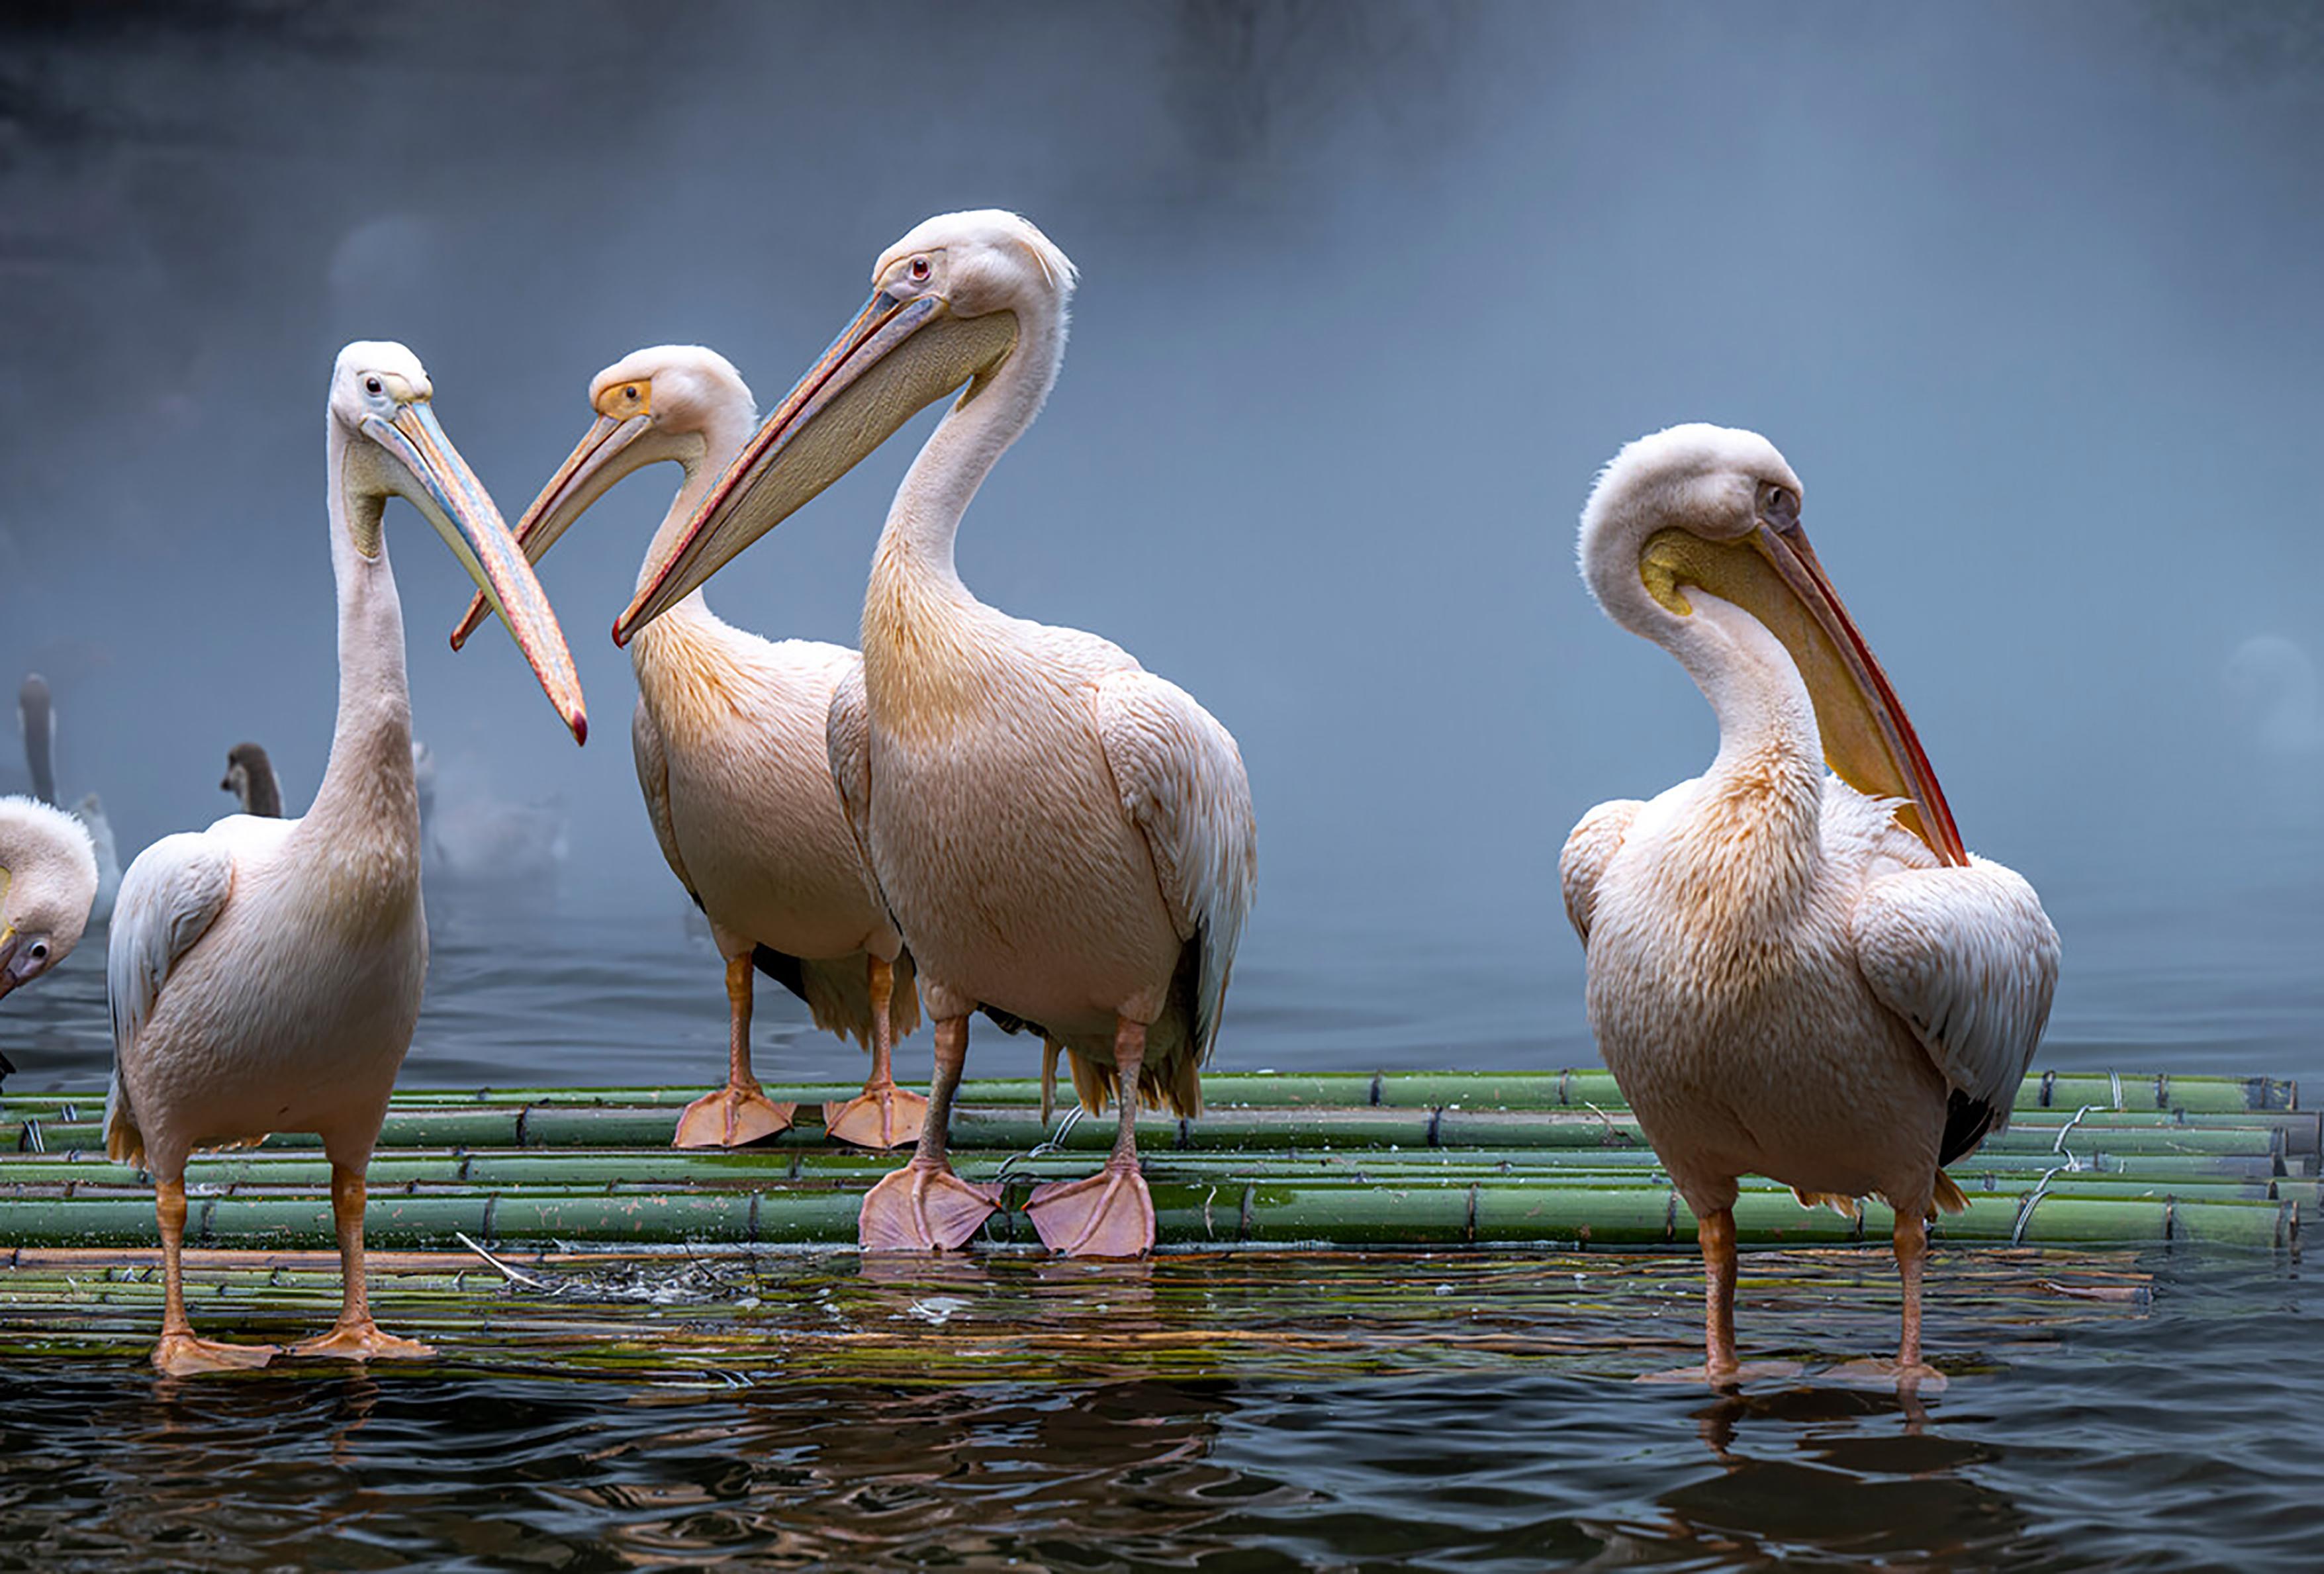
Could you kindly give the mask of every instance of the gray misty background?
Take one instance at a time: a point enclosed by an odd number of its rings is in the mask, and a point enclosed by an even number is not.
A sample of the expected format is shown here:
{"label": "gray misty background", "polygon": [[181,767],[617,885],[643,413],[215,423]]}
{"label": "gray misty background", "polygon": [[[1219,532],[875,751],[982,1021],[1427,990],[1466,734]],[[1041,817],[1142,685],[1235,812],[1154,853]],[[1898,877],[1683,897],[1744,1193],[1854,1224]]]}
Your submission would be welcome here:
{"label": "gray misty background", "polygon": [[[1398,1054],[1560,1063],[1590,1055],[1554,856],[1585,808],[1692,774],[1713,748],[1711,717],[1674,662],[1601,619],[1572,571],[1573,521],[1594,473],[1627,438],[1683,419],[1753,426],[1775,438],[1806,479],[1808,528],[1912,709],[1972,845],[2035,881],[2069,945],[2052,1061],[2154,1044],[2135,1061],[2323,1072],[2324,816],[2317,423],[2324,353],[2324,27],[2313,10],[2188,4],[2024,6],[1030,4],[936,8],[655,4],[306,5],[250,0],[204,7],[17,5],[0,33],[0,651],[55,685],[63,787],[104,793],[124,853],[222,814],[225,751],[246,735],[273,750],[294,812],[320,778],[336,689],[318,410],[335,349],[351,336],[402,338],[428,362],[445,426],[513,518],[586,425],[589,374],[639,345],[695,340],[728,353],[770,405],[859,302],[877,252],[929,212],[997,204],[1031,215],[1084,268],[1072,350],[1048,411],[984,488],[961,538],[963,574],[996,604],[1104,632],[1200,696],[1241,739],[1261,816],[1263,887],[1228,1032],[1323,1040],[1393,1014]],[[391,514],[418,716],[450,797],[559,800],[570,833],[558,896],[622,966],[625,926],[661,945],[680,905],[638,806],[624,725],[635,688],[606,632],[677,477],[666,467],[627,483],[545,566],[588,688],[596,738],[578,752],[496,631],[455,658],[443,641],[468,585],[408,508]],[[930,415],[718,578],[712,602],[746,627],[851,642],[873,535]]]}

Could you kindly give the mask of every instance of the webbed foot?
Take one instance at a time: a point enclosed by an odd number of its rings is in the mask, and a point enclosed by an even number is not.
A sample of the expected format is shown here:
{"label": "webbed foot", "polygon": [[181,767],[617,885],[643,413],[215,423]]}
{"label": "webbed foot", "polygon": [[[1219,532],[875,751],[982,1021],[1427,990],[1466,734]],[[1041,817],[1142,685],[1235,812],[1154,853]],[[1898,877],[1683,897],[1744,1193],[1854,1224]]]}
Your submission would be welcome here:
{"label": "webbed foot", "polygon": [[164,1376],[180,1376],[264,1367],[281,1350],[272,1345],[243,1345],[202,1339],[190,1333],[163,1333],[152,1354],[152,1366]]}
{"label": "webbed foot", "polygon": [[967,1183],[947,1166],[924,1165],[916,1159],[886,1176],[865,1194],[859,1213],[859,1242],[862,1250],[927,1252],[959,1249],[1000,1205],[1000,1188]]}
{"label": "webbed foot", "polygon": [[823,1106],[826,1130],[834,1140],[882,1151],[918,1143],[925,1123],[927,1101],[923,1096],[891,1085],[866,1091],[851,1100],[828,1101]]}
{"label": "webbed foot", "polygon": [[781,1133],[792,1125],[797,1105],[770,1101],[757,1086],[730,1084],[691,1103],[681,1113],[671,1146],[682,1149],[738,1146]]}
{"label": "webbed foot", "polygon": [[1137,1168],[1110,1166],[1099,1174],[1076,1182],[1046,1183],[1034,1191],[1026,1209],[1046,1247],[1070,1256],[1135,1257],[1151,1249],[1156,1241],[1156,1220],[1148,1188]]}

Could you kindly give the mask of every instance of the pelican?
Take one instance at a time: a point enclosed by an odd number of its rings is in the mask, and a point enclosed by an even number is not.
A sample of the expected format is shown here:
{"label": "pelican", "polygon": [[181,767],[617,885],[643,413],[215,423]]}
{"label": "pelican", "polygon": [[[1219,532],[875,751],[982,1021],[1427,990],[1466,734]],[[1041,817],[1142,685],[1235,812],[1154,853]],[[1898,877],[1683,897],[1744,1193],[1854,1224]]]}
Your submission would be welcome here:
{"label": "pelican", "polygon": [[954,1175],[945,1155],[946,1123],[965,1054],[968,1014],[982,1007],[1064,1047],[1084,1109],[1119,1098],[1119,1136],[1100,1175],[1037,1190],[1028,1207],[1045,1244],[1070,1255],[1133,1256],[1153,1244],[1154,1212],[1135,1155],[1135,1114],[1141,1101],[1199,1112],[1199,1069],[1213,1049],[1232,960],[1254,891],[1256,836],[1247,779],[1234,739],[1189,696],[1097,636],[1012,618],[977,601],[954,572],[954,539],[967,503],[1000,456],[1033,421],[1056,378],[1064,349],[1074,265],[1035,226],[1008,212],[984,211],[940,216],[918,226],[878,260],[871,300],[710,488],[669,556],[615,626],[617,642],[637,633],[940,397],[961,391],[899,488],[875,554],[862,617],[862,669],[835,695],[828,737],[833,768],[852,821],[918,964],[936,1039],[930,1111],[914,1157],[865,1196],[858,1232],[867,1249],[949,1249],[964,1243],[997,1203],[997,1192]]}
{"label": "pelican", "polygon": [[[60,805],[53,764],[57,720],[51,687],[41,674],[28,674],[20,687],[19,718],[33,796],[44,804]],[[97,793],[87,793],[67,811],[87,831],[98,870],[97,888],[88,915],[99,923],[110,918],[122,877],[115,839]]]}
{"label": "pelican", "polygon": [[419,360],[400,344],[355,343],[340,352],[329,391],[327,424],[330,544],[338,604],[339,697],[327,773],[305,817],[294,820],[234,815],[151,845],[128,870],[110,938],[107,972],[117,1058],[105,1118],[108,1155],[152,1173],[165,1270],[165,1321],[152,1362],[169,1375],[265,1365],[275,1349],[198,1339],[186,1319],[180,1270],[186,1156],[198,1146],[246,1144],[274,1131],[316,1132],[332,1165],[332,1201],[344,1275],[343,1310],[331,1331],[295,1347],[296,1353],[355,1359],[426,1356],[425,1346],[381,1332],[369,1312],[362,1268],[366,1164],[420,1008],[427,956],[401,613],[381,528],[388,498],[402,495],[433,525],[515,631],[520,649],[576,740],[586,734],[580,689],[563,637],[521,550],[431,411],[432,386]]}
{"label": "pelican", "polygon": [[1927,1218],[1966,1204],[1942,1169],[2006,1126],[2012,1100],[2045,1025],[2059,966],[2059,942],[2031,887],[2010,870],[1969,854],[1911,723],[1800,529],[1801,483],[1772,444],[1754,433],[1690,424],[1628,446],[1599,479],[1581,520],[1581,573],[1612,621],[1672,652],[1704,693],[1719,720],[1720,745],[1708,772],[1651,800],[1600,804],[1575,827],[1560,861],[1565,906],[1588,954],[1588,1012],[1600,1049],[1665,1169],[1694,1213],[1706,1266],[1706,1365],[1675,1376],[1736,1382],[1734,1203],[1739,1174],[1763,1174],[1793,1186],[1805,1206],[1879,1195],[1892,1206],[1904,1309],[1896,1361],[1854,1364],[1909,1386],[1942,1381],[1921,1360],[1920,1294]]}
{"label": "pelican", "polygon": [[[833,694],[862,667],[855,650],[805,640],[767,640],[717,619],[696,590],[632,644],[640,695],[632,723],[638,776],[654,833],[672,872],[701,908],[725,962],[731,1037],[728,1083],[682,1111],[674,1138],[677,1147],[734,1146],[779,1132],[791,1123],[794,1107],[769,1100],[751,1069],[753,964],[807,1001],[817,1026],[869,1047],[873,1063],[861,1096],[825,1105],[826,1128],[835,1138],[882,1149],[918,1139],[927,1100],[893,1083],[892,1043],[918,1026],[913,967],[850,827],[825,741]],[[662,460],[678,464],[683,480],[639,570],[641,585],[657,576],[704,492],[752,434],[755,403],[738,371],[724,357],[703,347],[666,345],[639,351],[597,373],[589,389],[597,419],[519,522],[517,538],[536,563],[586,510],[630,473]],[[452,639],[456,649],[488,612],[480,596]]]}
{"label": "pelican", "polygon": [[256,742],[244,741],[228,751],[226,773],[219,787],[236,796],[243,814],[267,818],[281,818],[283,812],[279,784],[267,750]]}
{"label": "pelican", "polygon": [[35,798],[12,795],[0,798],[0,998],[50,971],[72,952],[83,934],[97,888],[98,871],[87,829],[76,817]]}

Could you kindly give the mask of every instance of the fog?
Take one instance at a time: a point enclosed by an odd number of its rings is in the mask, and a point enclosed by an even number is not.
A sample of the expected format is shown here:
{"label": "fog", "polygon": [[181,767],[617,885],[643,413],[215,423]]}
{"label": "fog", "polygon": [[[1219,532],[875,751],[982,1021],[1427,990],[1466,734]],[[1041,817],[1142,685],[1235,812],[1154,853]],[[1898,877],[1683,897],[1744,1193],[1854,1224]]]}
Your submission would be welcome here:
{"label": "fog", "polygon": [[[1008,611],[1102,631],[1200,697],[1240,739],[1260,816],[1262,889],[1247,953],[1276,968],[1377,966],[1372,987],[1536,993],[1565,1033],[1581,960],[1556,900],[1555,851],[1584,809],[1697,771],[1714,745],[1711,714],[1673,661],[1602,619],[1572,572],[1573,522],[1594,473],[1628,438],[1687,419],[1763,430],[1805,479],[1807,529],[1912,711],[1971,845],[2033,879],[2068,942],[2067,1016],[2093,1026],[2134,1005],[2093,993],[2211,946],[2290,965],[2324,954],[2318,502],[2324,32],[2310,12],[2177,5],[2043,6],[1145,5],[279,7],[254,1],[186,15],[144,6],[35,9],[0,37],[0,658],[52,682],[63,792],[101,791],[124,852],[222,814],[225,752],[245,736],[272,750],[295,811],[321,777],[336,688],[319,410],[335,350],[349,337],[401,338],[428,363],[444,426],[512,519],[586,426],[590,373],[638,345],[691,340],[725,352],[770,405],[860,302],[877,253],[929,212],[1002,205],[1031,216],[1083,268],[1070,352],[1047,411],[983,488],[959,541],[964,577]],[[571,819],[562,902],[668,922],[675,897],[640,808],[624,734],[635,686],[606,632],[678,477],[668,466],[624,483],[543,565],[586,684],[595,733],[577,752],[503,637],[447,649],[468,584],[406,506],[388,524],[409,628],[416,721],[452,794],[560,801]],[[872,538],[930,414],[713,582],[712,604],[754,631],[852,641]]]}

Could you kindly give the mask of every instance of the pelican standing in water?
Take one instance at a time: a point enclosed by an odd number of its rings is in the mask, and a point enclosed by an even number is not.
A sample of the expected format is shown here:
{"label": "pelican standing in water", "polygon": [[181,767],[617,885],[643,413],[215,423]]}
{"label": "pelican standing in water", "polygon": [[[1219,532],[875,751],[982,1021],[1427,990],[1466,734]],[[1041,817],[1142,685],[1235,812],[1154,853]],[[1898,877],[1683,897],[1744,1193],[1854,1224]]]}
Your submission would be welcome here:
{"label": "pelican standing in water", "polygon": [[1793,1186],[1804,1205],[1880,1195],[1895,1210],[1894,1245],[1904,1295],[1897,1361],[1859,1365],[1906,1385],[1942,1381],[1921,1359],[1921,1288],[1927,1219],[1966,1204],[1942,1169],[2002,1128],[2045,1024],[2058,972],[2060,943],[2031,887],[2010,870],[1968,854],[1912,724],[1800,529],[1801,482],[1770,443],[1751,433],[1690,424],[1629,444],[1601,475],[1582,515],[1579,551],[1583,579],[1612,621],[1672,652],[1715,710],[1721,742],[1709,771],[1652,799],[1600,804],[1575,827],[1560,861],[1565,905],[1588,953],[1588,1011],[1600,1049],[1665,1169],[1694,1213],[1706,1266],[1706,1365],[1678,1376],[1736,1382],[1734,1203],[1738,1175],[1762,1174]]}
{"label": "pelican standing in water", "polygon": [[180,1270],[186,1157],[198,1146],[248,1144],[277,1130],[318,1133],[332,1167],[332,1200],[344,1275],[343,1310],[334,1328],[294,1352],[353,1359],[426,1356],[426,1347],[381,1332],[368,1311],[362,1257],[365,1169],[420,1009],[427,956],[402,621],[381,525],[391,495],[411,501],[493,600],[559,714],[579,741],[586,732],[579,686],[560,631],[519,547],[431,412],[431,384],[416,356],[399,344],[353,343],[339,354],[329,392],[327,422],[330,543],[338,603],[339,696],[334,740],[324,779],[303,819],[228,815],[204,832],[167,836],[139,855],[125,878],[111,934],[107,971],[117,1059],[105,1119],[108,1155],[152,1173],[165,1267],[165,1316],[153,1364],[171,1375],[264,1365],[275,1349],[198,1339],[186,1319]]}
{"label": "pelican standing in water", "polygon": [[[837,1139],[881,1149],[918,1139],[927,1100],[894,1085],[890,1051],[919,1021],[912,961],[889,916],[841,803],[825,741],[834,692],[861,672],[861,657],[844,647],[800,640],[770,641],[719,620],[697,589],[640,634],[631,647],[641,693],[632,724],[638,776],[654,833],[671,870],[703,910],[725,963],[730,1014],[730,1074],[725,1087],[689,1105],[678,1120],[675,1146],[738,1146],[785,1129],[794,1107],[769,1100],[751,1069],[753,963],[807,1002],[816,1026],[870,1048],[873,1063],[861,1096],[825,1105],[826,1129]],[[752,432],[756,410],[747,384],[726,359],[703,347],[667,345],[639,351],[596,374],[589,391],[598,419],[520,521],[516,537],[536,564],[580,515],[627,474],[660,460],[678,463],[684,477],[638,573],[641,585],[655,580],[705,492]],[[452,639],[456,649],[489,612],[480,596]]]}
{"label": "pelican standing in water", "polygon": [[835,695],[828,733],[833,773],[916,962],[936,1035],[930,1112],[914,1158],[866,1195],[858,1229],[867,1249],[944,1249],[963,1244],[997,1204],[997,1191],[962,1181],[946,1159],[946,1123],[964,1057],[969,1014],[981,1007],[1038,1029],[1066,1053],[1084,1109],[1120,1102],[1117,1144],[1101,1175],[1037,1189],[1028,1207],[1045,1244],[1071,1255],[1131,1256],[1152,1246],[1155,1217],[1135,1154],[1134,1117],[1141,1101],[1199,1112],[1199,1069],[1214,1045],[1231,966],[1255,888],[1255,830],[1246,775],[1235,741],[1199,704],[1104,639],[1010,617],[977,601],[955,573],[953,542],[964,511],[985,475],[1039,411],[1062,360],[1074,269],[1033,225],[1008,212],[980,211],[928,219],[879,259],[872,299],[711,487],[663,566],[615,625],[617,641],[632,637],[938,398],[960,391],[899,488],[874,557],[862,619],[862,669]]}
{"label": "pelican standing in water", "polygon": [[[0,797],[0,999],[51,971],[72,952],[83,934],[97,889],[98,870],[87,828],[71,815],[34,798],[13,795]],[[8,1069],[0,1056],[0,1074]]]}

